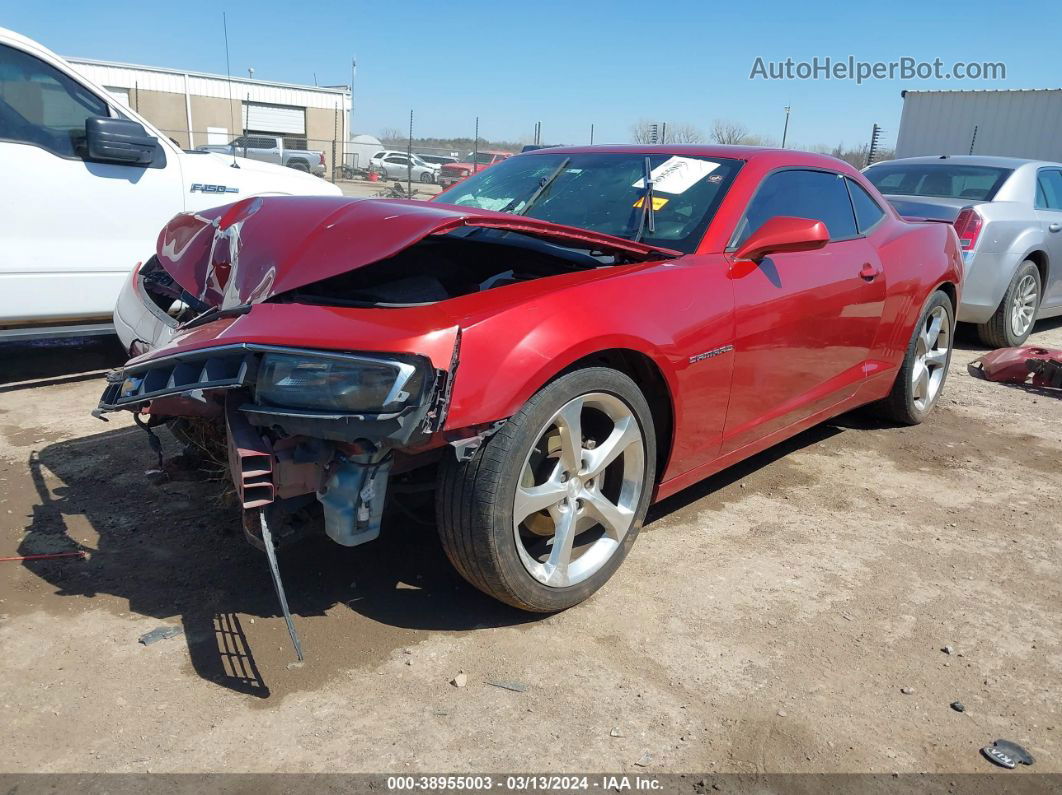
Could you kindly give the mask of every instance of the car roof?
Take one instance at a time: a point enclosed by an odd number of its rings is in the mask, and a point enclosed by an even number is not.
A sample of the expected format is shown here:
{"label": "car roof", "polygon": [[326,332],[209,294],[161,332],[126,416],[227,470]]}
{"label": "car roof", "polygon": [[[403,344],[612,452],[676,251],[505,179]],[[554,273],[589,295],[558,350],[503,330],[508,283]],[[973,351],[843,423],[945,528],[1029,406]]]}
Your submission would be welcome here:
{"label": "car roof", "polygon": [[560,154],[603,153],[662,155],[727,158],[748,161],[760,161],[768,167],[783,166],[808,166],[852,173],[856,170],[848,163],[832,156],[793,149],[783,149],[767,147],[693,144],[689,145],[633,145],[607,145],[555,147],[522,153],[519,157],[549,156]]}
{"label": "car roof", "polygon": [[1010,157],[978,155],[960,155],[948,156],[924,156],[905,158],[883,161],[873,165],[892,164],[939,164],[952,163],[958,165],[967,165],[1015,169],[1028,165],[1057,167],[1061,164],[1052,162]]}

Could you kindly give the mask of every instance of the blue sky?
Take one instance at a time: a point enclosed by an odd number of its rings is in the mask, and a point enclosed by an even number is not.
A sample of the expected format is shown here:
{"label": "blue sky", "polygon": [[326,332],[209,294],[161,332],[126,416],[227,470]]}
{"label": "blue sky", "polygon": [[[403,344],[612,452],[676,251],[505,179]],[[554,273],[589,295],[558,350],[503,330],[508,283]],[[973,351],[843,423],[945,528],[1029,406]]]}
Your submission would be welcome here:
{"label": "blue sky", "polygon": [[[1037,0],[1019,5],[975,0],[954,3],[906,2],[811,5],[771,0],[743,3],[524,0],[518,3],[465,0],[376,3],[286,2],[158,4],[139,1],[8,3],[0,17],[0,24],[36,39],[60,54],[224,73],[226,60],[220,15],[227,10],[232,68],[237,75],[253,65],[256,78],[322,84],[349,83],[351,57],[357,56],[355,131],[377,134],[385,127],[405,128],[410,107],[415,110],[418,135],[471,135],[477,113],[484,138],[530,139],[535,121],[541,121],[546,142],[584,143],[593,122],[596,142],[628,141],[630,125],[640,118],[693,124],[708,132],[714,119],[732,119],[763,136],[780,139],[786,104],[792,107],[788,143],[802,146],[862,143],[876,121],[884,127],[886,143],[894,138],[902,108],[901,89],[1062,87],[1058,39],[1062,4]],[[991,81],[886,80],[869,82],[749,80],[754,59],[810,61],[814,56],[845,59],[850,55],[864,61],[941,58],[948,69],[954,61],[1003,61],[1008,79]]]}

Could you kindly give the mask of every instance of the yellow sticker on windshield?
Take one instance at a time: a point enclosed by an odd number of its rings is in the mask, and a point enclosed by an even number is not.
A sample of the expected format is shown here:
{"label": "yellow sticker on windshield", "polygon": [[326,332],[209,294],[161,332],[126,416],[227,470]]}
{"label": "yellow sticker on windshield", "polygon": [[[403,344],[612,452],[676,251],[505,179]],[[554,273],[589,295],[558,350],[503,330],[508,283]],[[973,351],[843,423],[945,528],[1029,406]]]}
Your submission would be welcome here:
{"label": "yellow sticker on windshield", "polygon": [[[669,199],[655,196],[653,198],[653,210],[658,211],[668,203]],[[642,208],[643,204],[644,198],[639,198],[633,205],[634,208]]]}

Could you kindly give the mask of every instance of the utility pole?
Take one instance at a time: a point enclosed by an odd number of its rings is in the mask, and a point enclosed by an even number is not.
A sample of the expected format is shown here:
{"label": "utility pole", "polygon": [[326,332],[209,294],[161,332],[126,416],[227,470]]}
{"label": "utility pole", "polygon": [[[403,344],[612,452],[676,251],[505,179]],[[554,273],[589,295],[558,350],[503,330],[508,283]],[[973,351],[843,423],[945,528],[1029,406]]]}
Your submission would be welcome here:
{"label": "utility pole", "polygon": [[407,146],[407,197],[412,197],[411,186],[412,160],[413,123],[413,109],[410,109],[409,132]]}
{"label": "utility pole", "polygon": [[789,119],[791,108],[788,104],[784,107],[785,115],[785,119],[781,144],[781,148],[785,148],[786,144]]}
{"label": "utility pole", "polygon": [[473,155],[473,174],[478,172],[478,149],[479,127],[479,117],[475,116],[475,121],[474,148]]}
{"label": "utility pole", "polygon": [[595,124],[591,123],[590,128],[590,138],[589,142],[592,146],[594,142],[594,125]]}
{"label": "utility pole", "polygon": [[348,137],[352,137],[354,133],[354,85],[356,74],[356,57],[352,57],[351,70],[350,99]]}
{"label": "utility pole", "polygon": [[978,129],[978,125],[974,125],[973,131],[970,143],[969,152],[968,154],[973,155],[974,147],[977,135]]}

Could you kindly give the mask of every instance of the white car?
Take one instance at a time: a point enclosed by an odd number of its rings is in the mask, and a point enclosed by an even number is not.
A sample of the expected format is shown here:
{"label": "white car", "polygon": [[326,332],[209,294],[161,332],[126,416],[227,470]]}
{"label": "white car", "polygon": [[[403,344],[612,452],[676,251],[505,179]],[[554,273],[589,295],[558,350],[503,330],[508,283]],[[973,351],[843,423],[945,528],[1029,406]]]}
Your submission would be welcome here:
{"label": "white car", "polygon": [[[135,112],[117,103],[107,91],[78,74],[67,62],[34,41],[0,27],[0,169],[4,207],[0,217],[0,340],[113,332],[111,318],[120,292],[134,266],[152,255],[160,228],[178,213],[199,210],[258,195],[341,195],[340,189],[322,179],[281,166],[218,154],[185,152]],[[128,347],[134,337],[130,326],[117,318],[119,335]]]}
{"label": "white car", "polygon": [[[408,156],[406,152],[394,150],[384,150],[374,154],[370,160],[370,165],[383,174],[386,179],[395,179],[404,180],[409,176],[414,181],[425,183],[433,183],[437,182],[440,169],[440,165],[426,162],[417,155]],[[410,170],[410,159],[413,163]]]}

